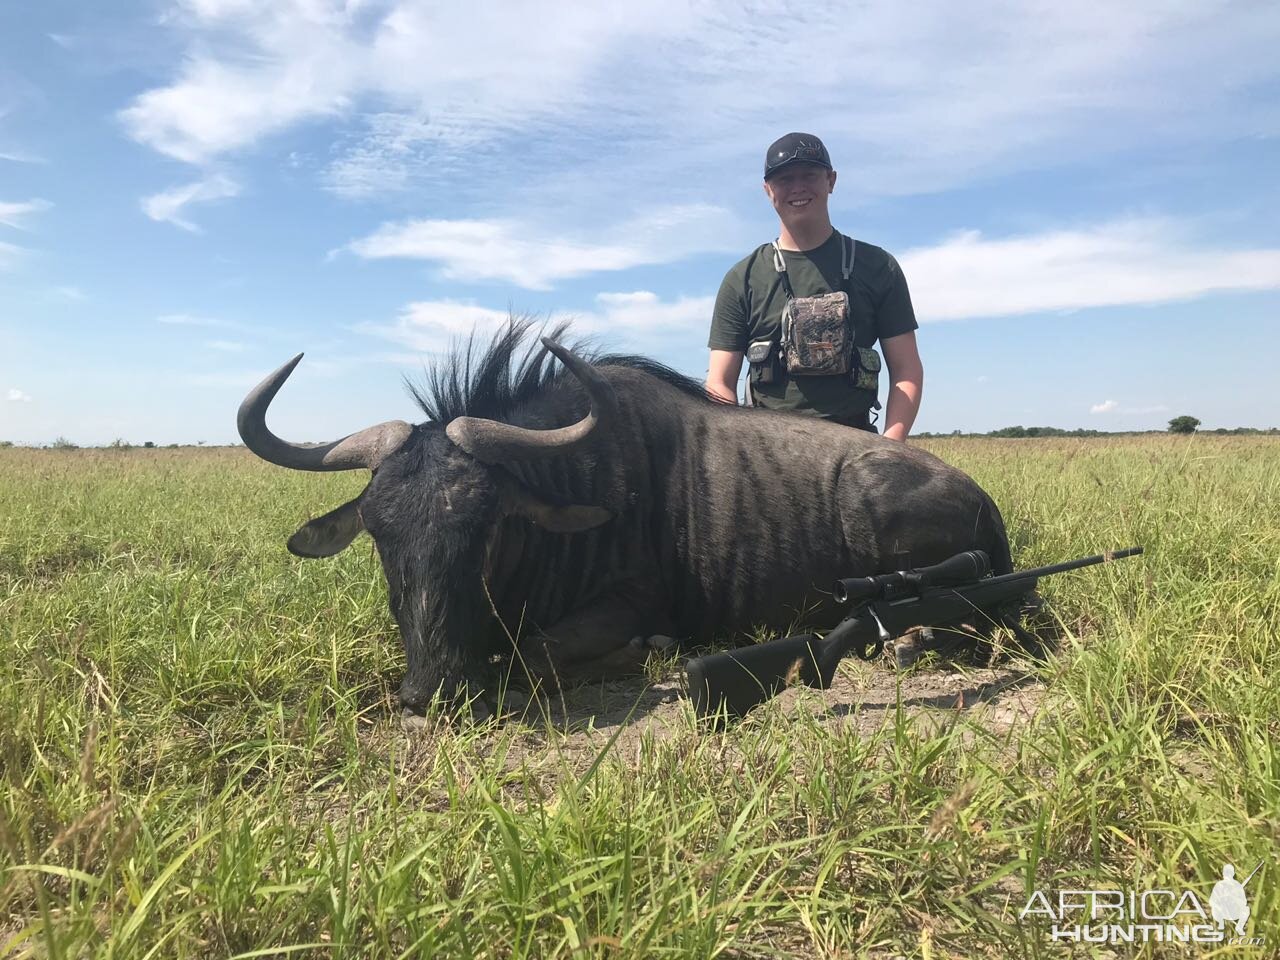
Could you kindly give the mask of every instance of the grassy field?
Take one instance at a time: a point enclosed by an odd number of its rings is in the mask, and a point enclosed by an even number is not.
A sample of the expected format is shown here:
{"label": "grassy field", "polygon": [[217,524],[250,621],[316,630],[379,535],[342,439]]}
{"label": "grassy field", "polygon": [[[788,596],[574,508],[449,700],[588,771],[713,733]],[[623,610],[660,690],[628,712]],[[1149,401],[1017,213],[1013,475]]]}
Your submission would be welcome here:
{"label": "grassy field", "polygon": [[[298,524],[355,494],[365,474],[303,475],[264,465],[242,450],[0,451],[0,955],[148,957],[307,956],[338,957],[960,957],[1280,955],[1280,526],[1280,441],[1195,436],[1114,440],[936,440],[926,446],[983,482],[1003,509],[1021,567],[1142,543],[1146,557],[1051,579],[1041,588],[1068,631],[1060,657],[1038,672],[1034,714],[997,728],[980,711],[893,704],[859,727],[827,710],[819,693],[771,705],[726,734],[700,733],[683,701],[662,703],[664,723],[534,719],[456,727],[433,717],[421,732],[402,732],[392,698],[404,661],[369,539],[331,561],[297,561],[283,547]],[[1044,918],[1017,920],[1034,889],[1192,889],[1204,903],[1225,862],[1245,873],[1267,860],[1248,887],[1256,947],[1126,946],[1102,949],[1051,943]],[[848,664],[848,686],[886,681],[887,667]],[[610,698],[640,700],[644,683],[611,685]],[[926,663],[890,685],[955,669]]]}

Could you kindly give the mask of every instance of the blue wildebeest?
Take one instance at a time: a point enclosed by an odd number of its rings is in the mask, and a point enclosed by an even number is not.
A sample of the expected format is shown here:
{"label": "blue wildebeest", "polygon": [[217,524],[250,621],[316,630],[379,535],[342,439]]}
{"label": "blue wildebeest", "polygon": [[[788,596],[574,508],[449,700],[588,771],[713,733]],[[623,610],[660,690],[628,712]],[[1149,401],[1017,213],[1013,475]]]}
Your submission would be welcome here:
{"label": "blue wildebeest", "polygon": [[[737,407],[709,399],[700,384],[644,357],[580,355],[545,337],[542,350],[525,350],[530,325],[513,322],[480,354],[469,347],[432,371],[425,386],[412,389],[429,420],[417,425],[392,420],[324,445],[300,446],[276,438],[265,426],[265,411],[301,356],[269,375],[242,403],[237,424],[248,449],[274,464],[301,470],[371,469],[373,477],[360,496],[299,528],[287,546],[304,558],[335,555],[364,530],[375,540],[407,656],[407,671],[398,692],[403,707],[419,712],[437,691],[451,698],[484,692],[495,659],[513,654],[508,631],[522,625],[516,647],[527,670],[550,679],[605,677],[639,671],[657,638],[703,639],[760,626],[785,629],[803,611],[813,626],[834,624],[840,610],[823,591],[835,578],[883,573],[905,552],[917,564],[933,563],[970,548],[988,551],[996,574],[1011,570],[1005,528],[993,501],[971,478],[917,447],[808,417]],[[547,351],[568,368],[558,372]]]}

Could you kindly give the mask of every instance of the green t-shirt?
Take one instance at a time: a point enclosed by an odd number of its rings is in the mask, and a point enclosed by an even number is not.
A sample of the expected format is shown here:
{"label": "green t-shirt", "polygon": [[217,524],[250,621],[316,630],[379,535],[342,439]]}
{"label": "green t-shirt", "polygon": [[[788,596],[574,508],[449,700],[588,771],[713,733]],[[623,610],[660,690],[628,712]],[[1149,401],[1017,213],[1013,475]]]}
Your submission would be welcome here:
{"label": "green t-shirt", "polygon": [[[782,251],[795,297],[814,296],[845,289],[850,299],[856,347],[873,347],[877,342],[918,329],[906,281],[895,258],[882,248],[857,241],[853,271],[846,289],[842,276],[843,236],[836,231],[818,248],[804,252]],[[708,345],[711,349],[745,352],[749,342],[767,338],[779,340],[782,312],[788,298],[780,274],[774,269],[772,244],[764,244],[731,268],[725,276],[716,299]],[[855,388],[846,376],[789,376],[783,367],[775,383],[763,384],[751,379],[756,402],[764,407],[809,412],[825,418],[860,417],[877,399],[871,391]]]}

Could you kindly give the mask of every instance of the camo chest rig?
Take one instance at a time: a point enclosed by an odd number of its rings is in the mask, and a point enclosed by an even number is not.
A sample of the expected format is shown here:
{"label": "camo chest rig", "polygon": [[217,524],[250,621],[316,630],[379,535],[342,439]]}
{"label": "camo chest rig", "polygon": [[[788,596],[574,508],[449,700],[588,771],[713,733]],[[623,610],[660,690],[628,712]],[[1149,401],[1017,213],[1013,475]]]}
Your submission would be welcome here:
{"label": "camo chest rig", "polygon": [[880,358],[875,349],[856,347],[848,289],[856,251],[856,240],[842,236],[842,289],[836,292],[797,298],[791,286],[783,253],[777,242],[773,242],[773,261],[775,269],[780,275],[787,298],[781,321],[780,339],[767,338],[750,342],[746,357],[752,365],[754,381],[758,383],[773,383],[783,366],[788,374],[807,376],[847,376],[854,387],[874,392],[878,390]]}

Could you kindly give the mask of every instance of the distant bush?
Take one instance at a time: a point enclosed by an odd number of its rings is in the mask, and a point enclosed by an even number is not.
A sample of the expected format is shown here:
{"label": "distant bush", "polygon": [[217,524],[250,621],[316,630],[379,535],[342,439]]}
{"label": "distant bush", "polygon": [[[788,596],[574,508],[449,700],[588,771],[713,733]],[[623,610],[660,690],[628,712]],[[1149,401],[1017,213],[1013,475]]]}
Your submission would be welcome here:
{"label": "distant bush", "polygon": [[142,446],[146,449],[152,449],[156,446],[154,442],[150,441],[146,441]]}
{"label": "distant bush", "polygon": [[132,444],[122,438],[115,438],[109,445],[110,449],[128,450],[132,449]]}
{"label": "distant bush", "polygon": [[1202,422],[1198,419],[1187,415],[1183,415],[1171,419],[1168,424],[1168,432],[1178,434],[1193,434]]}
{"label": "distant bush", "polygon": [[1019,425],[998,429],[985,435],[997,438],[1026,438],[1049,437],[1095,437],[1104,435],[1101,430],[1080,428],[1069,430],[1053,427],[1025,427]]}
{"label": "distant bush", "polygon": [[67,450],[74,449],[78,449],[78,445],[72,442],[65,437],[60,435],[55,439],[51,445],[53,449]]}
{"label": "distant bush", "polygon": [[8,448],[13,446],[13,442],[5,440],[6,441],[0,441],[0,448]]}

